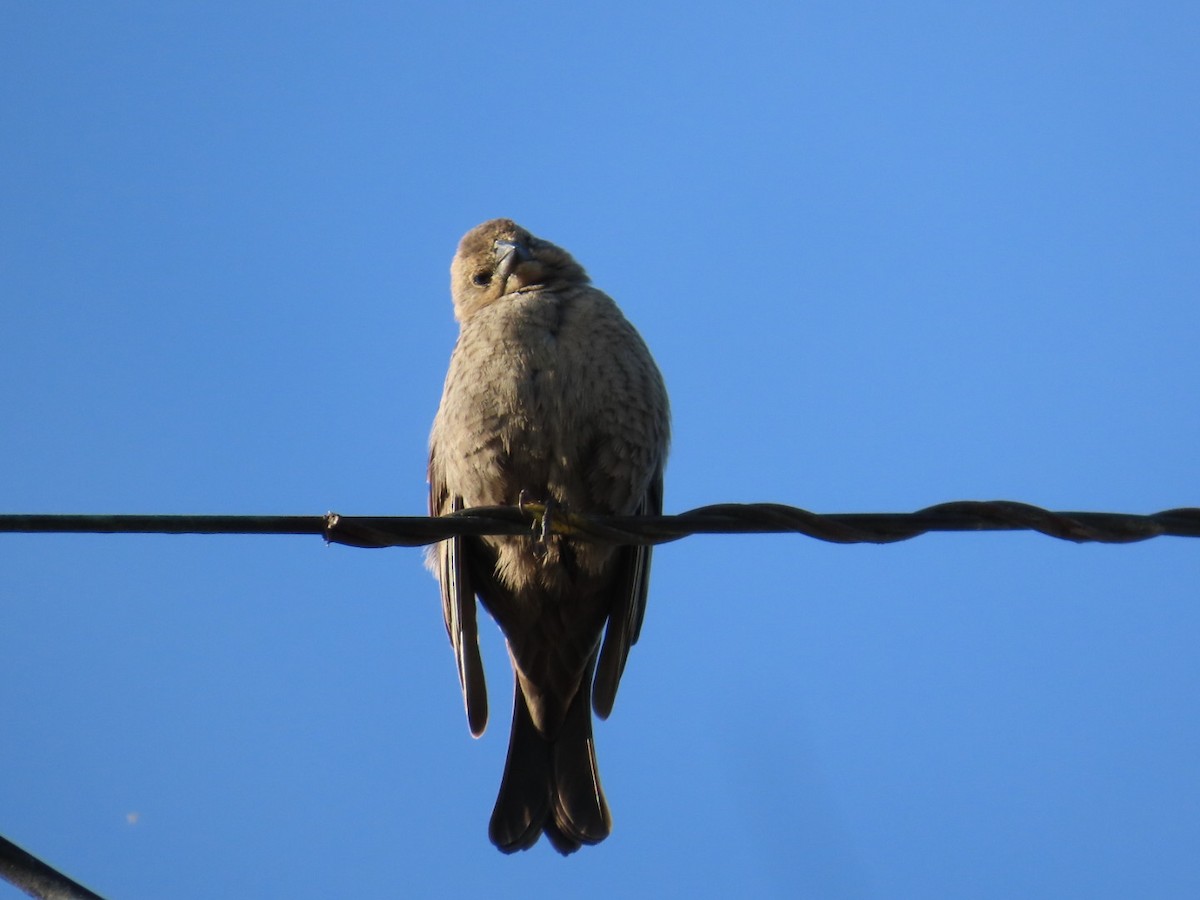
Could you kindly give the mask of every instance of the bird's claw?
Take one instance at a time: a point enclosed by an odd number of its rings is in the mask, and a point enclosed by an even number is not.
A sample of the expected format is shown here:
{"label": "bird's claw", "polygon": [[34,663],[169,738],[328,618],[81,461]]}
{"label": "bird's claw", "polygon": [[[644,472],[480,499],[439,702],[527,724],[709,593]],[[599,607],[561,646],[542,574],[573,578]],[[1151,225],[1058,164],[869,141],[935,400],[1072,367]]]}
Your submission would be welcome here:
{"label": "bird's claw", "polygon": [[523,490],[519,494],[517,504],[519,510],[533,514],[535,518],[531,527],[534,534],[533,545],[533,553],[539,558],[545,556],[548,541],[553,532],[553,520],[557,504],[552,500],[541,502],[531,500],[527,491]]}

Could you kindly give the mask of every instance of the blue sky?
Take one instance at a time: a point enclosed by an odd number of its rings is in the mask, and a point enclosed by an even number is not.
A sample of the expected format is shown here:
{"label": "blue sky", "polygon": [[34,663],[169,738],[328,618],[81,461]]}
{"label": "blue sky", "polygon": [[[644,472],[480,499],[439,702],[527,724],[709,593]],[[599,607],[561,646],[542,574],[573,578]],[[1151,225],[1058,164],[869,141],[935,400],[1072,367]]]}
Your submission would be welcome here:
{"label": "blue sky", "polygon": [[[2,512],[424,514],[426,440],[454,337],[446,270],[460,234],[501,214],[570,249],[643,332],[667,379],[675,413],[667,511],[716,502],[772,500],[826,512],[907,511],[950,499],[1015,499],[1053,508],[1143,512],[1196,504],[1200,322],[1200,134],[1196,7],[1181,3],[252,4],[7,4],[0,44],[0,404]],[[510,673],[495,629],[484,634],[494,721],[481,741],[469,738],[435,588],[416,550],[360,551],[301,537],[1,536],[0,832],[110,897],[531,895],[549,889],[565,896],[1104,897],[1200,895],[1200,545],[1180,538],[1126,546],[1076,546],[1029,534],[942,535],[885,547],[827,545],[795,536],[696,536],[657,552],[649,613],[612,718],[596,728],[600,767],[616,823],[610,841],[563,861],[545,845],[507,859],[485,837],[505,752]]]}

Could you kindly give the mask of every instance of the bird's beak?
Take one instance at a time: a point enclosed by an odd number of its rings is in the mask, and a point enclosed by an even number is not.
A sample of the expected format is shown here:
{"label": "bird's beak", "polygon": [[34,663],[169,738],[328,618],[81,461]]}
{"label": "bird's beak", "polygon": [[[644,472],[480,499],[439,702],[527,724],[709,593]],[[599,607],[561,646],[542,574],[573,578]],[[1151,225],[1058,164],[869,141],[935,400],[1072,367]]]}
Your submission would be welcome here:
{"label": "bird's beak", "polygon": [[529,261],[533,258],[529,248],[522,242],[507,240],[496,240],[494,244],[494,252],[497,262],[497,273],[502,279],[506,279],[521,262]]}

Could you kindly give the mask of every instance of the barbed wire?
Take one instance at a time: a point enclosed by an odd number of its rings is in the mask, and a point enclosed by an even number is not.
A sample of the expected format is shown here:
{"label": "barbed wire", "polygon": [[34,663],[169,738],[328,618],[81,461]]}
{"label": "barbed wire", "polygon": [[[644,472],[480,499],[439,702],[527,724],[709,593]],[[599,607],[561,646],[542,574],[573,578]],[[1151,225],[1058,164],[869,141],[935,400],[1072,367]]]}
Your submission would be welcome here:
{"label": "barbed wire", "polygon": [[0,533],[311,534],[331,542],[360,548],[417,547],[455,536],[518,535],[534,532],[566,535],[580,539],[623,544],[657,545],[700,534],[747,534],[792,533],[834,543],[892,543],[935,532],[1030,531],[1072,542],[1131,543],[1161,536],[1200,537],[1200,508],[1176,508],[1145,515],[1104,512],[1056,512],[1025,503],[1002,501],[951,501],[908,513],[818,513],[778,503],[730,503],[705,506],[675,515],[643,516],[586,515],[538,503],[465,509],[440,517],[346,516],[331,512],[321,516],[0,514]]}

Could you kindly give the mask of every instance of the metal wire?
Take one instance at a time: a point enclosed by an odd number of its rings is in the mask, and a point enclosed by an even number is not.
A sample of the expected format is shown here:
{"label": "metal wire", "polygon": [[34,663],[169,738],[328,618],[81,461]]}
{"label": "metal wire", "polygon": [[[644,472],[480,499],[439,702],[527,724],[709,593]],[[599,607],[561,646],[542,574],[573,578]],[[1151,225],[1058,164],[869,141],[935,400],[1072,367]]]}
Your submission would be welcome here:
{"label": "metal wire", "polygon": [[1161,536],[1200,537],[1200,508],[1178,508],[1145,515],[1099,512],[1057,512],[1014,501],[959,501],[935,505],[912,513],[819,514],[795,507],[772,503],[709,505],[676,515],[652,516],[589,516],[539,504],[470,508],[440,517],[363,517],[328,513],[323,516],[192,515],[0,515],[0,532],[22,533],[287,534],[321,534],[326,541],[362,548],[427,545],[456,535],[521,535],[548,526],[548,532],[609,543],[658,545],[696,534],[743,534],[794,533],[834,543],[891,543],[933,532],[996,531],[1026,530],[1073,542],[1131,543]]}
{"label": "metal wire", "polygon": [[0,837],[0,877],[31,896],[43,900],[104,900],[101,896],[91,891],[50,866],[7,839]]}
{"label": "metal wire", "polygon": [[[587,516],[540,504],[465,509],[442,517],[352,517],[331,513],[321,516],[187,515],[0,515],[0,533],[321,534],[326,541],[366,548],[425,545],[456,535],[518,535],[551,532],[586,540],[655,545],[697,534],[743,534],[794,533],[834,543],[892,543],[932,532],[1007,531],[1026,530],[1073,542],[1129,543],[1161,536],[1200,537],[1200,508],[1178,508],[1145,515],[1098,512],[1057,512],[1013,501],[959,501],[936,505],[911,513],[857,514],[819,514],[795,507],[771,503],[711,505],[670,516]],[[45,898],[99,898],[86,889],[0,837],[0,877],[34,896]]]}

